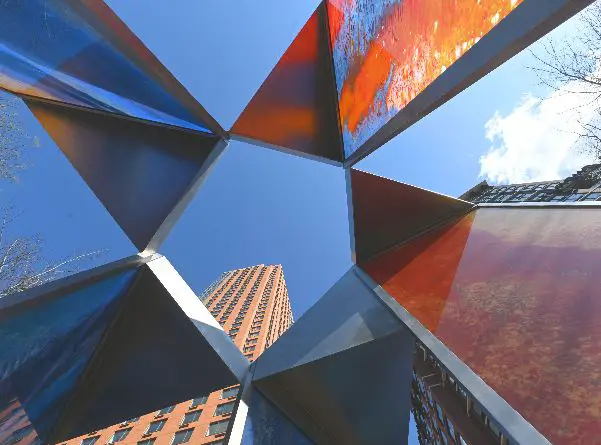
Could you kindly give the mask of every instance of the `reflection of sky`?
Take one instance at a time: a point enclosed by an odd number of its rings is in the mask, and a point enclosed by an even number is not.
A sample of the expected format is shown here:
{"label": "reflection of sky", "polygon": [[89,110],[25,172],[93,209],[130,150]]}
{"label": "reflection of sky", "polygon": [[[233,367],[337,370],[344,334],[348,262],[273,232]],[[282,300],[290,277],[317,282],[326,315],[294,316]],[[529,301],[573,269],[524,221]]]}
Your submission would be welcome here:
{"label": "reflection of sky", "polygon": [[[7,43],[0,50],[0,58],[3,67],[0,73],[0,85],[10,88],[18,87],[19,92],[105,110],[115,109],[125,114],[141,118],[208,132],[184,107],[144,72],[128,60],[114,47],[103,39],[94,28],[68,7],[54,1],[31,1],[26,4],[10,2],[4,6],[0,24]],[[79,6],[87,11],[92,19],[101,22],[107,19],[101,12],[92,12],[93,7]],[[144,60],[145,65],[153,62]],[[136,54],[143,59],[144,55]]]}
{"label": "reflection of sky", "polygon": [[[74,104],[115,113],[120,113],[156,122],[166,123],[172,125],[208,133],[206,128],[175,117],[143,104],[88,83],[69,75],[37,63],[11,50],[6,45],[0,44],[0,63],[4,66],[0,76],[0,83],[15,91],[22,91],[29,94],[37,94],[48,99],[59,100],[66,100]],[[34,88],[30,87],[43,79],[45,85]],[[50,84],[51,88],[46,87]]]}
{"label": "reflection of sky", "polygon": [[2,321],[0,325],[0,349],[3,353],[0,357],[0,378],[5,378],[29,357],[33,357],[55,338],[62,336],[80,323],[88,316],[106,305],[123,291],[135,272],[125,272],[72,293],[24,310]]}

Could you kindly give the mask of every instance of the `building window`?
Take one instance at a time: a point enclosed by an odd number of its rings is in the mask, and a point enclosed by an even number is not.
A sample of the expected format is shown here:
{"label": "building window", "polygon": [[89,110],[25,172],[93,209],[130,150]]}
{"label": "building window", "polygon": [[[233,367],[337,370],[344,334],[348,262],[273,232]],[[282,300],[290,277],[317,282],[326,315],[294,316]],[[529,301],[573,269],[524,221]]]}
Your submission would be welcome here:
{"label": "building window", "polygon": [[598,199],[601,195],[601,193],[595,192],[596,193],[591,193],[584,198],[584,201],[593,201]]}
{"label": "building window", "polygon": [[23,427],[13,431],[7,440],[2,442],[5,445],[11,445],[15,444],[19,442],[29,435],[34,429],[32,425],[27,425]]}
{"label": "building window", "polygon": [[210,424],[206,434],[207,436],[224,433],[226,432],[229,424],[229,420],[223,420],[221,421],[215,422]]}
{"label": "building window", "polygon": [[208,445],[224,445],[224,442],[220,440],[212,442],[205,444]]}
{"label": "building window", "polygon": [[198,420],[202,411],[203,410],[199,410],[187,413],[186,413],[183,419],[182,424],[187,424]]}
{"label": "building window", "polygon": [[564,200],[570,202],[578,201],[583,195],[584,194],[580,194],[576,193],[569,196]]}
{"label": "building window", "polygon": [[158,415],[164,415],[170,413],[174,410],[174,406],[169,406],[164,408],[159,411],[158,410]]}
{"label": "building window", "polygon": [[234,388],[229,388],[222,391],[221,399],[225,399],[237,396],[239,391],[239,388],[237,387],[232,387]]}
{"label": "building window", "polygon": [[94,445],[99,438],[101,436],[96,436],[92,437],[84,438],[81,443],[81,445]]}
{"label": "building window", "polygon": [[126,428],[128,429],[124,429],[116,431],[113,436],[110,440],[109,443],[115,443],[124,440],[127,436],[131,430],[133,428]]}
{"label": "building window", "polygon": [[227,414],[231,414],[233,410],[234,406],[234,402],[228,402],[230,403],[225,403],[217,406],[214,414],[215,416]]}
{"label": "building window", "polygon": [[207,402],[208,396],[204,396],[202,397],[193,399],[189,407],[189,409],[192,409],[204,404]]}
{"label": "building window", "polygon": [[452,437],[455,437],[455,430],[454,425],[451,421],[451,420],[447,418],[447,424],[449,432]]}
{"label": "building window", "polygon": [[188,442],[192,434],[194,429],[192,428],[185,430],[176,432],[175,434],[171,445],[177,445],[179,444]]}
{"label": "building window", "polygon": [[146,431],[147,434],[153,433],[161,430],[164,426],[166,422],[166,420],[159,420],[150,423],[148,428]]}
{"label": "building window", "polygon": [[245,347],[243,351],[245,353],[253,352],[255,350],[256,346],[248,346],[250,347]]}
{"label": "building window", "polygon": [[148,439],[137,442],[137,445],[153,445],[156,439],[155,438],[151,438],[149,439]]}

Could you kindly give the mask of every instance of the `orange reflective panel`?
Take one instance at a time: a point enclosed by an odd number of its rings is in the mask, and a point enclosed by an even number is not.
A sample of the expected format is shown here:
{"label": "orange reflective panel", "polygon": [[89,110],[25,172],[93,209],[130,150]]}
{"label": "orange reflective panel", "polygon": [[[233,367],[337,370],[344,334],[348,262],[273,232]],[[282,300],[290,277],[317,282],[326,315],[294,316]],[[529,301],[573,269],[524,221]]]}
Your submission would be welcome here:
{"label": "orange reflective panel", "polygon": [[601,211],[594,209],[501,209],[485,208],[476,211],[455,222],[384,254],[363,266],[367,273],[499,394],[554,444],[589,444],[601,429],[601,396],[598,391],[601,365],[601,264],[598,260],[601,250]]}

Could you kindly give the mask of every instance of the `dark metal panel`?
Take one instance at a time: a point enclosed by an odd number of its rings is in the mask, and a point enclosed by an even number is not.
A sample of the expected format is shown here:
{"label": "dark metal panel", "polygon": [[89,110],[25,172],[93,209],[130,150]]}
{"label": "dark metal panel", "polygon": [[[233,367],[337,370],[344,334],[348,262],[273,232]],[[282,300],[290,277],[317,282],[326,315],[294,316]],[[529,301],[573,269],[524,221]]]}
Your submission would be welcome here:
{"label": "dark metal panel", "polygon": [[196,189],[209,168],[223,148],[223,142],[219,144],[217,139],[155,126],[146,125],[97,113],[93,113],[27,100],[27,104],[36,117],[106,208],[139,250],[156,248]]}
{"label": "dark metal panel", "polygon": [[58,442],[109,426],[125,419],[136,416],[238,383],[244,379],[249,364],[187,285],[172,268],[164,257],[143,266],[124,301],[116,319],[100,345],[78,386],[76,392],[52,434],[51,441]]}
{"label": "dark metal panel", "polygon": [[357,346],[391,334],[402,328],[398,321],[391,317],[387,310],[375,297],[372,290],[357,277],[353,269],[349,269],[332,288],[268,349],[255,361],[255,379],[259,379]]}
{"label": "dark metal panel", "polygon": [[284,54],[235,123],[231,130],[232,134],[250,140],[260,141],[276,147],[281,147],[319,158],[341,162],[343,159],[341,138],[338,121],[335,87],[329,43],[326,6],[321,3]]}
{"label": "dark metal panel", "polygon": [[409,424],[410,398],[414,344],[414,337],[408,330],[404,329],[395,333],[256,381],[255,385],[294,422],[303,428],[307,435],[319,444],[376,445],[395,445],[407,442]]}
{"label": "dark metal panel", "polygon": [[0,410],[3,414],[0,429],[0,443],[15,443],[25,436],[32,440],[37,439],[42,443],[47,443],[51,432],[70,399],[77,390],[79,382],[103,337],[112,324],[128,290],[134,279],[139,262],[130,261],[126,264],[120,262],[112,267],[102,267],[80,276],[61,280],[64,287],[41,286],[20,299],[13,299],[12,304],[0,310]]}
{"label": "dark metal panel", "polygon": [[309,439],[298,426],[258,391],[249,378],[244,387],[235,412],[233,422],[231,422],[229,434],[226,436],[228,445],[311,445],[315,443]]}
{"label": "dark metal panel", "polygon": [[354,223],[354,233],[350,235],[354,239],[355,257],[357,264],[361,264],[373,257],[437,225],[461,215],[473,208],[473,204],[354,169],[350,169],[350,175],[352,198],[352,205],[350,209]]}

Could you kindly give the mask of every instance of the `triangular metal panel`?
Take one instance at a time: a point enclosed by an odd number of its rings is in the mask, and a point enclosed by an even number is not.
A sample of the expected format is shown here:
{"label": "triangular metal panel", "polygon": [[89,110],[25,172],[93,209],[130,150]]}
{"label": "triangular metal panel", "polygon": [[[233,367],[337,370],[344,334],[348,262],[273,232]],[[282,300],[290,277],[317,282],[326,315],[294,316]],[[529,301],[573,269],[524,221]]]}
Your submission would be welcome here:
{"label": "triangular metal panel", "polygon": [[337,0],[328,0],[328,10],[332,32],[333,52],[347,165],[353,165],[401,132],[440,106],[590,4],[593,0],[524,0],[500,2],[489,0],[456,2],[451,6],[443,2],[429,2],[425,5],[419,2],[396,0],[374,4],[367,2],[344,2]]}
{"label": "triangular metal panel", "polygon": [[201,132],[223,135],[223,131],[217,123],[158,60],[103,2],[88,0],[34,0],[26,2],[9,0],[3,3],[0,20],[1,38],[0,53],[0,88],[28,97],[34,97],[155,122]]}
{"label": "triangular metal panel", "polygon": [[314,12],[240,116],[231,130],[232,137],[261,143],[294,153],[318,159],[342,162],[342,148],[338,120],[334,77],[328,37],[326,5],[322,3]]}
{"label": "triangular metal panel", "polygon": [[77,391],[53,432],[52,441],[58,442],[109,426],[123,420],[137,416],[241,382],[245,377],[249,363],[190,289],[165,258],[161,256],[142,267],[122,306],[117,318],[107,333],[78,386]]}
{"label": "triangular metal panel", "polygon": [[214,138],[168,128],[142,124],[108,115],[72,109],[26,99],[26,104],[119,225],[140,251],[157,249],[205,177],[213,163],[224,147],[224,143]]}
{"label": "triangular metal panel", "polygon": [[262,395],[251,382],[252,375],[249,374],[237,403],[229,429],[223,440],[229,445],[313,445],[315,442],[308,438],[301,428],[297,425],[272,403]]}
{"label": "triangular metal panel", "polygon": [[5,297],[0,308],[0,411],[2,415],[0,426],[0,443],[14,443],[25,438],[46,443],[60,416],[77,390],[79,382],[107,331],[110,327],[135,277],[136,270],[148,258],[134,257]]}
{"label": "triangular metal panel", "polygon": [[410,396],[415,338],[406,328],[391,334],[256,381],[253,383],[306,434],[317,443],[323,444],[372,445],[394,445],[406,442],[409,430]]}
{"label": "triangular metal panel", "polygon": [[351,199],[351,240],[356,263],[360,265],[391,248],[449,220],[459,217],[473,208],[473,204],[358,170],[351,169],[349,175]]}
{"label": "triangular metal panel", "polygon": [[379,300],[368,286],[358,278],[353,268],[346,272],[332,288],[255,361],[255,378],[258,379],[323,358],[391,334],[402,329],[402,325]]}
{"label": "triangular metal panel", "polygon": [[444,312],[446,299],[449,295],[468,240],[476,212],[472,212],[437,229],[428,232],[396,248],[390,250],[364,263],[361,267],[370,277],[393,297],[398,299],[399,303],[434,333]]}
{"label": "triangular metal panel", "polygon": [[358,274],[436,356],[488,412],[511,443],[549,443],[577,443],[586,442],[599,427],[600,420],[593,412],[601,406],[597,399],[587,397],[586,409],[571,389],[577,387],[584,394],[594,393],[601,352],[596,346],[601,338],[601,306],[599,297],[601,266],[597,259],[601,225],[598,205],[541,206],[536,203],[525,203],[518,206],[479,208],[457,220],[406,243],[366,263]]}

